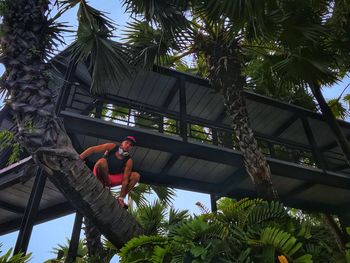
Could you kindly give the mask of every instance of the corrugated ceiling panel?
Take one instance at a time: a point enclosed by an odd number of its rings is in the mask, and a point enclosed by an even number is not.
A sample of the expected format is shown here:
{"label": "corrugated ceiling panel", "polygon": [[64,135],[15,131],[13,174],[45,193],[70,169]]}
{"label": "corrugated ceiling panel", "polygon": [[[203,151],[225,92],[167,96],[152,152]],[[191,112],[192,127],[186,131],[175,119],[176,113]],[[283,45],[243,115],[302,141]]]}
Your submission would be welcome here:
{"label": "corrugated ceiling panel", "polygon": [[324,122],[310,118],[307,118],[311,127],[312,132],[314,137],[316,141],[317,146],[321,148],[336,140],[328,124]]}
{"label": "corrugated ceiling panel", "polygon": [[157,81],[153,88],[152,93],[147,94],[146,99],[145,98],[146,103],[150,105],[163,106],[163,105],[169,94],[174,85],[175,85],[176,79],[168,77],[162,77],[157,79]]}
{"label": "corrugated ceiling panel", "polygon": [[282,138],[292,141],[300,143],[307,145],[309,145],[309,143],[305,133],[303,125],[301,120],[297,120],[287,129],[280,135],[280,138]]}
{"label": "corrugated ceiling panel", "polygon": [[11,212],[0,208],[0,224],[4,223],[17,218],[21,217],[22,216],[16,213],[13,213]]}
{"label": "corrugated ceiling panel", "polygon": [[212,121],[216,121],[217,117],[220,116],[220,115],[224,109],[223,100],[222,101],[222,96],[217,94],[209,94],[208,97],[208,102],[202,109],[198,114],[198,117],[205,119],[211,120]]}
{"label": "corrugated ceiling panel", "polygon": [[198,109],[196,112],[196,108],[200,106],[202,103],[206,104],[207,98],[207,93],[208,89],[202,88],[199,85],[193,84],[186,86],[186,92],[187,110],[187,114],[194,116],[198,116]]}
{"label": "corrugated ceiling panel", "polygon": [[333,187],[322,185],[315,185],[315,186],[297,195],[298,198],[303,199],[308,202],[310,201],[312,202],[323,203],[338,206],[344,205],[350,201],[350,190],[349,190]]}
{"label": "corrugated ceiling panel", "polygon": [[173,98],[168,106],[168,109],[173,111],[177,111],[178,113],[179,109],[179,91],[177,91],[173,97]]}

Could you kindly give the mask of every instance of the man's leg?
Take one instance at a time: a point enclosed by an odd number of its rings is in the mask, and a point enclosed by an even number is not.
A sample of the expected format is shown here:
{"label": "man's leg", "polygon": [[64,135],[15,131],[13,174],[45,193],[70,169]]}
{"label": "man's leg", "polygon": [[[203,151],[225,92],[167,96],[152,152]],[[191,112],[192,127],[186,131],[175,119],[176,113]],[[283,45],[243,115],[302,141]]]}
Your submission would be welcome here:
{"label": "man's leg", "polygon": [[140,178],[140,174],[137,172],[130,172],[132,173],[128,176],[124,176],[123,178],[122,185],[121,189],[120,196],[118,199],[119,204],[123,207],[125,207],[124,199],[125,197],[132,189],[138,182]]}
{"label": "man's leg", "polygon": [[95,174],[98,179],[100,180],[104,187],[108,186],[109,184],[108,177],[109,173],[107,161],[105,158],[100,158],[96,163],[94,167]]}

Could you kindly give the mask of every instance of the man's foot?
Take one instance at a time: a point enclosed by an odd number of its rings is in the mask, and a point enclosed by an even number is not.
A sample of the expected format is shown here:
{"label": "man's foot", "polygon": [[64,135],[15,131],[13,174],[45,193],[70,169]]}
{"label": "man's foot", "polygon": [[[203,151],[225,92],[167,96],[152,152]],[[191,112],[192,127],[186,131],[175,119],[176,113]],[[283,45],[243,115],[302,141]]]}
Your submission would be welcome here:
{"label": "man's foot", "polygon": [[128,205],[124,202],[124,198],[120,197],[119,196],[117,200],[118,202],[118,203],[122,208],[127,209],[128,209]]}

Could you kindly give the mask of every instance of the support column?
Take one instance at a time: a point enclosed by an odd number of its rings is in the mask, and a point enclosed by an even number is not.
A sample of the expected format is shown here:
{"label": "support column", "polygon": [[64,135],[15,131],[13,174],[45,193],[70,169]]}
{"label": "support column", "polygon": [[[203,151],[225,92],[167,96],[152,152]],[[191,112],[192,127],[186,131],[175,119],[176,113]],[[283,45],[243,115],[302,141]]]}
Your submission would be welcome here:
{"label": "support column", "polygon": [[186,98],[185,80],[182,76],[178,78],[179,92],[179,100],[180,120],[180,136],[182,137],[183,141],[187,142],[187,108],[186,103],[187,105]]}
{"label": "support column", "polygon": [[217,200],[216,195],[212,194],[210,194],[211,206],[211,210],[213,213],[217,212],[217,206],[216,202]]}
{"label": "support column", "polygon": [[68,254],[65,263],[71,263],[75,262],[75,261],[77,254],[79,244],[80,236],[82,225],[82,220],[83,218],[81,214],[77,212],[75,216],[75,219],[72,233],[69,246]]}
{"label": "support column", "polygon": [[46,181],[46,175],[43,174],[43,169],[38,169],[37,173],[33,187],[31,193],[21,224],[20,229],[14,250],[14,254],[21,252],[26,253],[28,246],[33,227],[34,223],[42,196]]}

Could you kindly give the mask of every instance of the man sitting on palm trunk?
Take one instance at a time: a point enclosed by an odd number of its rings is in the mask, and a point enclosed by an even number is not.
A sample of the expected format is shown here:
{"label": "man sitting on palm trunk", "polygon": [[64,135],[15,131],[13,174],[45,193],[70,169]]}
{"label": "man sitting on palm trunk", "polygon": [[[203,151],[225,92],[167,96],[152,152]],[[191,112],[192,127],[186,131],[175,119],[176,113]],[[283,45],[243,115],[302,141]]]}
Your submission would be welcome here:
{"label": "man sitting on palm trunk", "polygon": [[133,136],[127,136],[120,144],[119,142],[113,143],[108,143],[90,147],[80,154],[80,158],[83,160],[87,157],[94,153],[104,153],[103,157],[96,162],[94,166],[93,173],[102,183],[104,187],[113,187],[121,184],[121,190],[120,195],[117,200],[120,206],[127,209],[127,206],[124,201],[125,196],[128,194],[140,179],[140,174],[132,170],[133,166],[133,162],[129,154],[130,151],[137,141]]}

